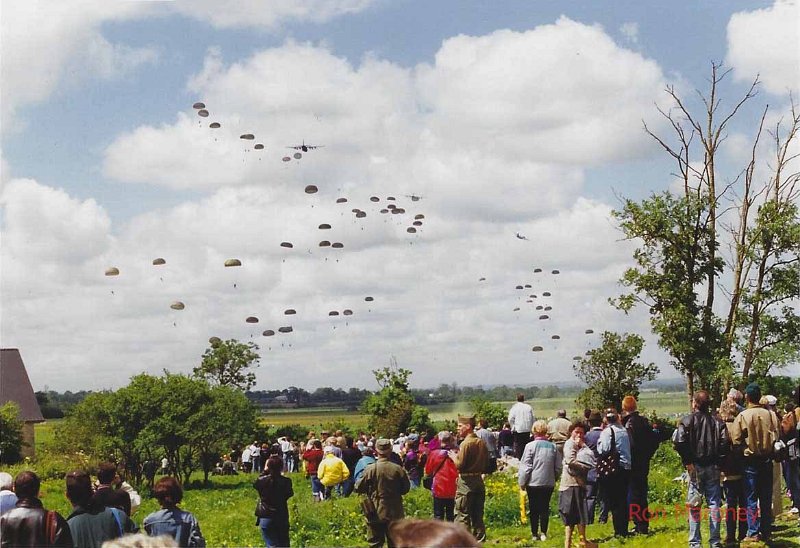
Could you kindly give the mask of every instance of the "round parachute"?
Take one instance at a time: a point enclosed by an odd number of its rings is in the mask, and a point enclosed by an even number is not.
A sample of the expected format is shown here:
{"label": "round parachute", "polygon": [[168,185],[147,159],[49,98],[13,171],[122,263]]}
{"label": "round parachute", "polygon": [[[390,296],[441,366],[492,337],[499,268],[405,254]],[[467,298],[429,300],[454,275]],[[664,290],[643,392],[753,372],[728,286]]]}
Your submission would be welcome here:
{"label": "round parachute", "polygon": [[374,298],[370,296],[366,296],[364,300],[367,302],[371,302],[374,301]]}
{"label": "round parachute", "polygon": [[240,134],[240,139],[245,140],[254,140],[255,138],[256,137],[252,134],[242,134],[241,136]]}
{"label": "round parachute", "polygon": [[358,211],[356,214],[356,217],[359,218],[363,218],[367,216],[366,212],[362,211]]}
{"label": "round parachute", "polygon": [[418,214],[414,216],[415,220],[420,220],[425,218],[426,217],[422,214]]}
{"label": "round parachute", "polygon": [[339,312],[335,310],[328,312],[329,317],[330,316],[339,316]]}
{"label": "round parachute", "polygon": [[531,284],[526,284],[525,283],[524,288],[532,288]]}
{"label": "round parachute", "polygon": [[532,349],[533,352],[539,352],[543,351],[543,347],[541,346],[533,346]]}
{"label": "round parachute", "polygon": [[379,202],[380,200],[380,198],[376,196],[371,196],[370,199],[371,202]]}
{"label": "round parachute", "polygon": [[405,214],[405,209],[401,208],[397,208],[393,211],[399,214]]}
{"label": "round parachute", "polygon": [[550,297],[551,295],[551,293],[549,292],[544,292],[541,294],[545,297]]}
{"label": "round parachute", "polygon": [[326,230],[331,229],[331,225],[326,223],[325,223],[318,225],[318,229],[322,230]]}
{"label": "round parachute", "polygon": [[331,246],[331,242],[326,240],[324,240],[319,242],[319,247],[327,247]]}
{"label": "round parachute", "polygon": [[307,185],[304,190],[306,194],[313,194],[317,192],[318,190],[317,186],[313,185]]}
{"label": "round parachute", "polygon": [[556,340],[560,340],[560,336],[558,335],[552,335],[551,339]]}
{"label": "round parachute", "polygon": [[294,309],[286,309],[284,312],[285,315],[292,315],[296,314],[296,310]]}
{"label": "round parachute", "polygon": [[254,146],[255,151],[256,150],[262,150],[264,149],[264,145],[260,143],[259,143]]}
{"label": "round parachute", "polygon": [[217,122],[213,122],[208,126],[212,129],[219,129],[221,126],[221,124]]}
{"label": "round parachute", "polygon": [[561,274],[560,273],[560,271],[558,270],[552,270],[552,274],[555,275]]}
{"label": "round parachute", "polygon": [[330,246],[333,248],[337,249],[341,249],[344,247],[342,242],[335,242]]}
{"label": "round parachute", "polygon": [[284,156],[282,159],[283,162],[288,162],[292,159],[288,156]]}
{"label": "round parachute", "polygon": [[395,197],[391,196],[388,196],[386,199],[390,201],[395,201]]}
{"label": "round parachute", "polygon": [[397,206],[393,204],[387,204],[387,207],[389,210],[393,210],[397,209]]}
{"label": "round parachute", "polygon": [[295,152],[293,155],[294,158],[297,159],[301,159],[302,157],[302,153],[298,152]]}
{"label": "round parachute", "polygon": [[343,312],[343,315],[348,316],[352,315],[353,313],[353,311],[349,309],[345,309]]}
{"label": "round parachute", "polygon": [[417,232],[416,228],[412,227],[408,227],[407,230],[408,233],[415,233]]}
{"label": "round parachute", "polygon": [[389,213],[389,210],[384,208],[385,209],[381,209],[380,212],[381,214],[385,214]]}
{"label": "round parachute", "polygon": [[539,318],[539,320],[545,320],[549,319],[549,316],[547,315],[540,315]]}
{"label": "round parachute", "polygon": [[341,197],[339,198],[337,198],[336,203],[345,203],[348,201],[347,198]]}
{"label": "round parachute", "polygon": [[485,281],[487,279],[484,277],[480,277],[478,281],[481,282],[481,281]]}
{"label": "round parachute", "polygon": [[275,335],[275,331],[273,330],[268,330],[270,329],[263,331],[262,335],[265,336],[273,336]]}
{"label": "round parachute", "polygon": [[196,109],[205,109],[206,105],[202,102],[196,102],[193,104],[193,108]]}
{"label": "round parachute", "polygon": [[119,268],[115,267],[111,267],[105,270],[105,276],[116,276],[120,274]]}
{"label": "round parachute", "polygon": [[413,224],[415,226],[422,226],[422,221],[414,221]]}
{"label": "round parachute", "polygon": [[542,310],[543,308],[543,306],[541,305],[537,305],[536,308],[536,310]]}
{"label": "round parachute", "polygon": [[517,307],[512,310],[515,312],[520,311],[520,309],[521,308]]}
{"label": "round parachute", "polygon": [[534,273],[541,273],[542,271],[542,269],[540,268],[535,268],[534,271]]}
{"label": "round parachute", "polygon": [[592,334],[594,333],[593,329],[586,329],[585,332],[585,334]]}
{"label": "round parachute", "polygon": [[197,114],[201,117],[207,117],[209,116],[209,112],[207,110],[203,109],[200,109]]}
{"label": "round parachute", "polygon": [[283,326],[285,327],[281,327],[277,330],[281,333],[291,333],[293,330],[292,326]]}
{"label": "round parachute", "polygon": [[283,242],[279,245],[282,247],[287,248],[293,248],[293,244],[289,242]]}
{"label": "round parachute", "polygon": [[152,261],[152,264],[156,266],[161,265],[165,265],[166,263],[165,259],[163,258],[157,258]]}
{"label": "round parachute", "polygon": [[258,323],[259,321],[260,320],[256,317],[252,316],[246,318],[246,323]]}
{"label": "round parachute", "polygon": [[230,259],[228,259],[224,262],[224,266],[227,267],[237,267],[242,266],[241,260],[234,258]]}
{"label": "round parachute", "polygon": [[582,358],[581,356],[573,356],[573,358],[571,358],[575,361],[579,361],[583,359]]}
{"label": "round parachute", "polygon": [[525,288],[521,285],[517,285],[514,289],[521,290]]}
{"label": "round parachute", "polygon": [[185,307],[184,303],[179,301],[175,301],[177,302],[173,302],[170,306],[171,309],[176,310],[183,310]]}
{"label": "round parachute", "polygon": [[550,311],[552,310],[552,306],[547,306],[543,309],[546,311]]}

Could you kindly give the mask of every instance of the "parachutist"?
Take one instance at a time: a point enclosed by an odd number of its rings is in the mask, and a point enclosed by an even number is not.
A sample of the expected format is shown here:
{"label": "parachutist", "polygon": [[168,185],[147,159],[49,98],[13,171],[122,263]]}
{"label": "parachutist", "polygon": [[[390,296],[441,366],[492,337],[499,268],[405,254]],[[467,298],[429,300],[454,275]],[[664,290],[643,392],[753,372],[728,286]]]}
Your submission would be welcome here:
{"label": "parachutist", "polygon": [[235,289],[237,288],[237,284],[235,282],[233,285],[234,290]]}
{"label": "parachutist", "polygon": [[173,327],[177,327],[177,326],[176,322],[173,322]]}
{"label": "parachutist", "polygon": [[114,295],[115,295],[115,293],[112,289],[111,291],[111,294]]}

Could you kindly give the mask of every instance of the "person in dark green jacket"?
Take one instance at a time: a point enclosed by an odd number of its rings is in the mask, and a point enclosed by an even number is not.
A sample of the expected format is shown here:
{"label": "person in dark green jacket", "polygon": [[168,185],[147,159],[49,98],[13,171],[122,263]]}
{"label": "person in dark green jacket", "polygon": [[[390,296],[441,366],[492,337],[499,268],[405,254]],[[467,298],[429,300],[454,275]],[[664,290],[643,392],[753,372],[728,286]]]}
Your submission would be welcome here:
{"label": "person in dark green jacket", "polygon": [[376,441],[375,448],[379,458],[376,463],[367,466],[355,485],[355,492],[366,495],[374,506],[376,511],[374,515],[366,515],[370,534],[367,540],[370,547],[375,548],[383,546],[385,542],[392,548],[392,543],[387,533],[390,523],[404,518],[402,496],[410,491],[410,482],[406,471],[400,466],[392,462],[388,458],[392,452],[392,445],[390,440],[382,438]]}
{"label": "person in dark green jacket", "polygon": [[74,509],[67,519],[75,548],[100,548],[105,541],[117,538],[123,535],[123,523],[122,516],[128,517],[122,511],[120,518],[116,517],[112,510],[92,503],[93,490],[90,477],[85,471],[74,471],[67,474],[66,479],[66,494]]}

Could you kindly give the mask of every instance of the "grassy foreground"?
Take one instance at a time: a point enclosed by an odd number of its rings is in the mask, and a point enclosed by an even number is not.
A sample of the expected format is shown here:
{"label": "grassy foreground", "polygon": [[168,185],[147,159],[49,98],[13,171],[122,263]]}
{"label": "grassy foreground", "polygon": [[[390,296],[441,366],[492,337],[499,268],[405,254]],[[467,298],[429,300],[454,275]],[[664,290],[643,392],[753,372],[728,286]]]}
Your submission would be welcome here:
{"label": "grassy foreground", "polygon": [[[258,546],[262,544],[253,513],[257,496],[251,485],[256,475],[214,477],[211,487],[187,490],[181,506],[197,516],[209,546]],[[365,525],[358,506],[358,497],[354,496],[316,503],[312,500],[309,483],[301,473],[290,474],[296,495],[290,501],[292,546],[364,546]],[[674,452],[668,445],[662,445],[654,461],[650,477],[651,495],[651,508],[663,508],[666,515],[651,524],[651,535],[622,540],[614,539],[611,524],[595,524],[588,527],[588,536],[602,546],[644,547],[648,546],[687,545],[688,528],[683,510],[684,486],[671,480],[680,471]],[[529,527],[521,522],[516,476],[497,473],[487,479],[487,498],[485,512],[488,534],[487,546],[531,546]],[[797,518],[786,514],[780,517],[772,546],[800,547],[800,529]],[[415,489],[405,497],[406,514],[410,517],[430,518],[432,514],[431,494],[423,489]],[[48,480],[43,483],[43,498],[46,506],[67,515],[70,509],[64,494],[64,480]],[[550,528],[547,542],[536,542],[536,546],[563,546],[564,532],[555,510],[557,498],[555,493],[551,502]],[[146,498],[134,518],[139,523],[149,513],[158,508],[155,499]],[[703,538],[708,540],[708,527],[704,525]],[[754,543],[753,548],[765,545]]]}

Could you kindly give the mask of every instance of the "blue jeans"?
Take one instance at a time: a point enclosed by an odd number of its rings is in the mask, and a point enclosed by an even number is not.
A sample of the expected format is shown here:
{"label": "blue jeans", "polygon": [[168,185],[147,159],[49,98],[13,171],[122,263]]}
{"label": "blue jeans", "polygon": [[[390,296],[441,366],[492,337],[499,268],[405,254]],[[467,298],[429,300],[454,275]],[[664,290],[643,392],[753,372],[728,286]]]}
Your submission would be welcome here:
{"label": "blue jeans", "polygon": [[289,547],[289,532],[287,519],[259,518],[258,523],[262,537],[266,547]]}
{"label": "blue jeans", "polygon": [[[709,510],[710,544],[713,548],[721,546],[720,538],[721,520],[721,495],[720,474],[719,465],[702,465],[694,464],[694,473],[690,477],[688,496],[688,502],[702,494],[705,499]],[[698,506],[689,506],[689,547],[702,547],[701,532],[702,503]]]}
{"label": "blue jeans", "polygon": [[[761,533],[762,539],[768,539],[771,530],[772,518],[771,506],[772,502],[772,472],[773,466],[772,461],[762,459],[750,458],[745,460],[744,471],[744,492],[747,508],[746,518],[748,527],[747,534],[750,538]],[[759,506],[762,510],[759,515]]]}
{"label": "blue jeans", "polygon": [[797,460],[784,460],[782,463],[784,479],[787,487],[790,492],[793,507],[800,509],[800,470]]}
{"label": "blue jeans", "polygon": [[725,493],[726,505],[725,522],[726,520],[726,539],[731,540],[736,540],[738,531],[738,540],[742,540],[747,535],[746,504],[743,488],[743,481],[741,478],[734,480],[728,480],[723,483],[723,489]]}

